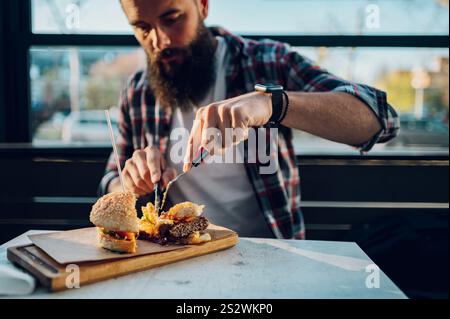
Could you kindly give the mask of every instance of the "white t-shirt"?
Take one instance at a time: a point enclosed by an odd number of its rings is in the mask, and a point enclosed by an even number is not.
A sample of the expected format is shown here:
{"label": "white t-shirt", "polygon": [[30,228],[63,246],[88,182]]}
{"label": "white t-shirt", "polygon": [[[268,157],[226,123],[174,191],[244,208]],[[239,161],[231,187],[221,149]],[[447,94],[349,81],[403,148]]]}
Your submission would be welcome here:
{"label": "white t-shirt", "polygon": [[[229,164],[212,162],[193,169],[174,184],[167,195],[172,203],[177,203],[188,201],[206,205],[204,214],[212,223],[229,228],[237,232],[240,236],[251,237],[274,237],[264,217],[247,174],[244,164],[238,163]],[[228,58],[226,41],[221,37],[217,37],[218,45],[216,52],[217,69],[216,74],[216,81],[200,106],[205,106],[212,103],[226,99],[226,76],[225,72],[226,62]],[[179,108],[173,113],[172,129],[183,128],[190,132],[195,118],[195,110],[190,112],[183,112]],[[168,165],[181,173],[183,166],[183,161],[174,163],[170,155],[173,145],[179,141],[171,140],[169,144],[168,155]]]}

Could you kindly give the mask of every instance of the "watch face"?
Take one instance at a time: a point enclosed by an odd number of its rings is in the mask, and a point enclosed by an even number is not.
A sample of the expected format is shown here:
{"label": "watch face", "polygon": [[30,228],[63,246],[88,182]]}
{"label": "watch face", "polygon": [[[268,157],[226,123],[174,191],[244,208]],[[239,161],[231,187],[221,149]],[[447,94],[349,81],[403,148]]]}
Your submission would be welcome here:
{"label": "watch face", "polygon": [[255,86],[255,90],[264,92],[268,92],[281,91],[283,90],[283,86],[279,85],[271,84],[256,84]]}
{"label": "watch face", "polygon": [[270,89],[269,90],[273,91],[276,90],[283,90],[283,87],[280,85],[270,84],[266,86]]}

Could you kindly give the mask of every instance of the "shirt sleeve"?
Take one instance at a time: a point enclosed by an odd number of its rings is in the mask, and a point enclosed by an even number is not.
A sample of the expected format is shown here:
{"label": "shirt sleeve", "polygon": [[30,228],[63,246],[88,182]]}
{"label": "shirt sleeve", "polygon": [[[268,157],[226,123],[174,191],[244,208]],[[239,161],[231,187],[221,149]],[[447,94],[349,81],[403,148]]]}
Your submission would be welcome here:
{"label": "shirt sleeve", "polygon": [[400,125],[399,117],[393,107],[388,104],[386,93],[373,87],[344,80],[332,74],[316,65],[310,60],[294,51],[289,51],[286,57],[287,61],[287,68],[286,72],[287,76],[287,89],[308,92],[342,92],[347,93],[356,97],[371,109],[378,119],[382,128],[381,131],[374,135],[370,140],[363,144],[355,146],[362,152],[369,152],[375,144],[387,142],[397,136]]}
{"label": "shirt sleeve", "polygon": [[[117,141],[116,141],[120,164],[122,169],[124,167],[126,160],[132,156],[133,150],[132,138],[131,123],[129,111],[128,90],[124,90],[121,95],[119,102],[119,119],[118,123],[119,135]],[[112,180],[119,177],[118,171],[113,152],[111,153],[106,166],[105,173],[100,183],[98,190],[98,195],[102,196],[108,193],[108,187]]]}

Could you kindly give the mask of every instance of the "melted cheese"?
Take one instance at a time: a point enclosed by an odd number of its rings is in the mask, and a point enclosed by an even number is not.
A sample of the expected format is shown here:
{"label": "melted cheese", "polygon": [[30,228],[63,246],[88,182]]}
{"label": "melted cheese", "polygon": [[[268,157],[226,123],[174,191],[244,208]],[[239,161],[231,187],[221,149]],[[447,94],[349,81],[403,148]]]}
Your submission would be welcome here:
{"label": "melted cheese", "polygon": [[185,202],[176,205],[171,208],[167,213],[162,214],[161,218],[184,220],[188,219],[192,220],[196,218],[201,216],[204,208],[206,206],[202,205],[198,205],[190,202]]}

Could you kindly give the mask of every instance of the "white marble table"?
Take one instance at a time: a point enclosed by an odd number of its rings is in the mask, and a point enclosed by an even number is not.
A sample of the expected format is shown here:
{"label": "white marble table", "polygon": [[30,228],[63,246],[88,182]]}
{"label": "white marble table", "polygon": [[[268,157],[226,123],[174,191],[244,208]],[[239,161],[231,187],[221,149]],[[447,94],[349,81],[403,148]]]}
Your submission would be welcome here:
{"label": "white marble table", "polygon": [[[237,246],[228,250],[137,273],[59,293],[51,293],[39,287],[29,298],[140,298],[209,299],[248,298],[252,299],[311,298],[407,298],[393,282],[381,271],[355,243],[344,242],[298,241],[241,238]],[[1,246],[5,248],[29,243],[28,235],[43,232],[41,231],[30,231]]]}

